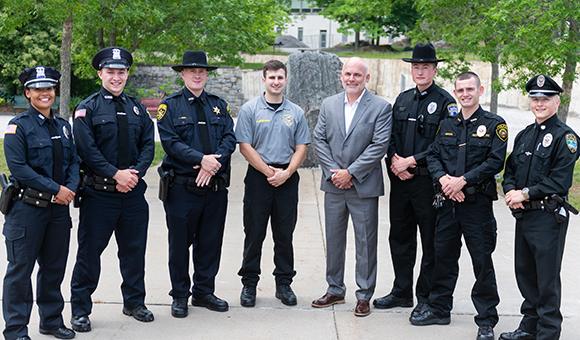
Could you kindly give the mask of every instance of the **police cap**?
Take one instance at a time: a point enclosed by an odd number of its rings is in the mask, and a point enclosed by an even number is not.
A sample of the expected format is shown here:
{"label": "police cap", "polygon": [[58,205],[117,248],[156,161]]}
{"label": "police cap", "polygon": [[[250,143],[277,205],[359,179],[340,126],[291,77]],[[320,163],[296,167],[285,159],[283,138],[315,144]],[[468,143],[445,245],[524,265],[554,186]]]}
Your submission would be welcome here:
{"label": "police cap", "polygon": [[550,77],[545,75],[539,74],[529,80],[525,87],[526,91],[529,92],[529,97],[549,97],[557,95],[565,91]]}
{"label": "police cap", "polygon": [[25,88],[40,88],[55,87],[57,84],[61,76],[60,72],[54,67],[36,66],[37,67],[27,68],[22,71],[18,78]]}
{"label": "police cap", "polygon": [[107,68],[120,69],[127,69],[131,67],[133,60],[131,53],[127,50],[123,48],[119,47],[108,47],[103,49],[96,53],[92,60],[92,65],[95,69],[100,70],[105,67]]}

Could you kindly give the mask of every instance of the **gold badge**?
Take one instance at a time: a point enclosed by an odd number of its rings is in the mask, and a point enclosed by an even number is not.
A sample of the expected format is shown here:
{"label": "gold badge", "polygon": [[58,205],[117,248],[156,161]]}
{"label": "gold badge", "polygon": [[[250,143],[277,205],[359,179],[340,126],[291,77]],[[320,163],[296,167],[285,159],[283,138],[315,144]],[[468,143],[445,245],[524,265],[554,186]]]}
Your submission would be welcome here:
{"label": "gold badge", "polygon": [[213,112],[217,115],[221,114],[220,113],[220,110],[217,106],[213,108]]}
{"label": "gold badge", "polygon": [[502,142],[506,142],[508,138],[508,129],[506,124],[498,124],[496,128],[496,134],[500,139]]}
{"label": "gold badge", "polygon": [[575,153],[577,149],[578,145],[577,139],[575,135],[570,133],[566,135],[566,143],[571,152],[571,153]]}
{"label": "gold badge", "polygon": [[486,126],[484,125],[480,125],[477,129],[477,136],[480,137],[480,138],[485,136],[487,129],[486,131]]}
{"label": "gold badge", "polygon": [[160,121],[164,116],[166,114],[167,106],[166,104],[161,104],[158,108],[157,120]]}
{"label": "gold badge", "polygon": [[537,79],[537,86],[539,87],[543,87],[545,83],[545,79],[544,75],[539,75]]}
{"label": "gold badge", "polygon": [[542,143],[543,147],[546,148],[550,146],[551,144],[553,139],[553,135],[551,133],[547,133],[544,137]]}

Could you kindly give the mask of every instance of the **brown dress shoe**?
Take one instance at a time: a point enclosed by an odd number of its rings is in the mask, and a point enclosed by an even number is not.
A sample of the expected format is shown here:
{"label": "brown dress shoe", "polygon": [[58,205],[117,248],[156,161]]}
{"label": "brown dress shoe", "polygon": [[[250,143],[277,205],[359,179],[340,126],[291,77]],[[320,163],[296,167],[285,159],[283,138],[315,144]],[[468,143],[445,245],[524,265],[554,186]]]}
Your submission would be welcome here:
{"label": "brown dress shoe", "polygon": [[321,308],[330,306],[336,304],[341,304],[345,303],[344,297],[341,297],[333,295],[329,293],[326,293],[325,295],[318,299],[313,301],[312,304],[313,307]]}
{"label": "brown dress shoe", "polygon": [[370,314],[370,310],[369,301],[360,299],[362,300],[357,300],[357,304],[354,312],[355,316],[363,317],[368,315]]}

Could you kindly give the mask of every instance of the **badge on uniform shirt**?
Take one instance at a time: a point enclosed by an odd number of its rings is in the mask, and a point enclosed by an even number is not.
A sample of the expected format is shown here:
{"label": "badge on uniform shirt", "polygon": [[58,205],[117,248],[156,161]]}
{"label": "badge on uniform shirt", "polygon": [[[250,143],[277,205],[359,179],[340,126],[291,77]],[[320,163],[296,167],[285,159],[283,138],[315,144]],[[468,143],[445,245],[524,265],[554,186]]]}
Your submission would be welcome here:
{"label": "badge on uniform shirt", "polygon": [[508,129],[506,124],[498,124],[496,128],[496,134],[500,139],[502,142],[506,142],[506,141],[508,138]]}
{"label": "badge on uniform shirt", "polygon": [[542,146],[545,148],[549,147],[551,144],[553,139],[553,135],[551,133],[547,133],[544,137],[542,142]]}
{"label": "badge on uniform shirt", "polygon": [[74,117],[75,119],[81,117],[85,117],[86,115],[86,109],[78,109],[80,110],[76,110],[75,113]]}
{"label": "badge on uniform shirt", "polygon": [[486,126],[484,125],[480,125],[477,129],[477,136],[481,138],[482,137],[484,137],[486,133]]}
{"label": "badge on uniform shirt", "polygon": [[158,107],[157,120],[159,121],[163,118],[166,113],[167,107],[167,105],[166,104],[162,104]]}
{"label": "badge on uniform shirt", "polygon": [[63,126],[63,132],[64,136],[68,139],[70,139],[69,137],[70,135],[68,130],[66,126]]}
{"label": "badge on uniform shirt", "polygon": [[284,114],[283,117],[284,123],[288,126],[290,127],[293,123],[294,117],[290,114]]}
{"label": "badge on uniform shirt", "polygon": [[571,152],[571,153],[575,153],[577,149],[578,145],[577,139],[575,135],[570,133],[566,135],[566,143]]}
{"label": "badge on uniform shirt", "polygon": [[217,115],[221,114],[220,113],[220,110],[217,106],[213,108],[213,112]]}
{"label": "badge on uniform shirt", "polygon": [[134,105],[133,110],[136,115],[139,115],[139,110],[137,106],[135,106]]}
{"label": "badge on uniform shirt", "polygon": [[449,113],[449,116],[453,116],[457,115],[459,111],[458,108],[457,104],[453,103],[447,106],[447,109]]}
{"label": "badge on uniform shirt", "polygon": [[6,129],[5,132],[5,134],[15,134],[17,129],[17,125],[15,124],[9,124]]}
{"label": "badge on uniform shirt", "polygon": [[545,79],[544,75],[539,75],[537,79],[537,86],[539,87],[543,87],[545,83]]}
{"label": "badge on uniform shirt", "polygon": [[428,104],[427,110],[429,114],[433,114],[437,109],[437,104],[436,102],[432,102]]}

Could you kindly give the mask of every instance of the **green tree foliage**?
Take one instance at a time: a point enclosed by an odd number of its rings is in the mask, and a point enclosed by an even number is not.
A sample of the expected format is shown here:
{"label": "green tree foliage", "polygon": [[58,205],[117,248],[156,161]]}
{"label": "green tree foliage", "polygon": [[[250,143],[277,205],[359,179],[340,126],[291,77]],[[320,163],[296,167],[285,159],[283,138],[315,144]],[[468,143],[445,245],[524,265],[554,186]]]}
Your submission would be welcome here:
{"label": "green tree foliage", "polygon": [[59,32],[59,27],[36,13],[31,13],[31,20],[23,26],[9,30],[0,35],[0,71],[0,83],[5,86],[5,91],[14,94],[21,85],[17,78],[24,68],[33,67],[38,65],[55,66],[59,66],[59,58],[58,54],[60,49]]}
{"label": "green tree foliage", "polygon": [[[554,77],[561,76],[563,80],[564,98],[558,114],[561,120],[566,121],[573,82],[577,76],[575,71],[579,58],[580,31],[578,22],[580,18],[580,8],[575,0],[505,0],[501,1],[481,0],[417,0],[418,10],[423,16],[421,24],[417,26],[413,36],[418,39],[443,40],[452,44],[457,55],[456,61],[463,62],[468,54],[474,54],[482,60],[494,64],[493,86],[495,90],[501,90],[514,88],[523,89],[526,83],[533,75],[541,73]],[[504,73],[499,75],[499,65],[503,67]]]}

